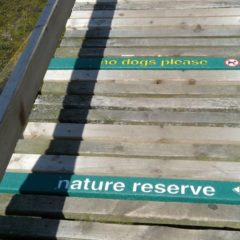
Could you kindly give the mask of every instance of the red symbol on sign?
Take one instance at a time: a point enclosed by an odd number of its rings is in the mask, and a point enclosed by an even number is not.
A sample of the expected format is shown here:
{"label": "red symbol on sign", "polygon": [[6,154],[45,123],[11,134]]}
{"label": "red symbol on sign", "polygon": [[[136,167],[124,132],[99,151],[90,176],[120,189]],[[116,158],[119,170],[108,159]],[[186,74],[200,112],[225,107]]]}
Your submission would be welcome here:
{"label": "red symbol on sign", "polygon": [[240,65],[240,61],[236,59],[229,59],[225,60],[225,65],[229,66],[230,67],[235,67],[239,65]]}

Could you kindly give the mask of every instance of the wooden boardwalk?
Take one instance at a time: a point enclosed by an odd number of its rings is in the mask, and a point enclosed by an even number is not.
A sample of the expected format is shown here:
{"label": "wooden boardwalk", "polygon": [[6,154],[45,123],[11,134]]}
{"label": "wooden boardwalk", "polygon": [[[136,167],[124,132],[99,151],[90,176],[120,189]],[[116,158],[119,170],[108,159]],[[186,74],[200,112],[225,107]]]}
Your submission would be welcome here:
{"label": "wooden boardwalk", "polygon": [[[29,120],[22,137],[18,142],[7,169],[5,179],[0,187],[0,239],[34,239],[151,240],[240,240],[240,195],[236,186],[240,184],[240,70],[147,70],[101,69],[100,60],[98,69],[48,69],[43,80],[43,84],[32,109]],[[199,1],[189,0],[76,0],[72,13],[66,24],[66,31],[55,53],[55,58],[83,58],[90,57],[102,60],[106,57],[130,58],[135,57],[207,57],[238,58],[240,54],[240,1],[203,0]],[[114,192],[108,195],[94,192],[74,192],[80,185],[71,185],[71,190],[64,188],[77,176],[96,180],[101,178],[113,187]],[[184,187],[176,185],[166,189],[156,185],[155,194],[165,190],[173,195],[179,192],[184,195],[189,188],[195,196],[191,198],[166,198],[162,200],[154,196],[148,199],[147,193],[152,192],[155,184],[151,185],[156,179],[165,181],[186,180]],[[130,182],[133,177],[137,181],[147,181],[148,185],[142,184],[143,195],[131,195],[118,197],[117,193],[124,190],[120,180]],[[206,198],[218,193],[207,185],[211,183],[219,187],[219,191],[224,191],[225,183],[236,187],[234,202],[231,202],[230,196],[216,201]],[[58,179],[58,185],[50,191],[52,178]],[[107,182],[115,180],[119,183]],[[197,182],[200,187],[195,188]]]}

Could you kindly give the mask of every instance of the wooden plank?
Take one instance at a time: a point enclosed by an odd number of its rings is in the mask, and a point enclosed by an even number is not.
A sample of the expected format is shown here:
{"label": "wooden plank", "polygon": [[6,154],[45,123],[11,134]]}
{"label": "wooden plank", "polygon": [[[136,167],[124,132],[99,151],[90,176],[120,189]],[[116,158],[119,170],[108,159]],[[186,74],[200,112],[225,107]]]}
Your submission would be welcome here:
{"label": "wooden plank", "polygon": [[13,154],[13,155],[7,169],[8,172],[25,173],[39,172],[42,173],[64,173],[80,175],[118,176],[132,177],[133,176],[137,177],[164,178],[187,179],[203,180],[234,181],[240,181],[239,170],[240,172],[240,162],[208,161],[200,161],[195,159],[185,160],[170,160],[172,159],[165,160],[149,158],[148,159],[120,157],[107,157],[85,156],[48,155],[30,154]]}
{"label": "wooden plank", "polygon": [[87,96],[82,96],[72,95],[62,96],[42,95],[37,98],[34,105],[54,105],[60,107],[84,109],[89,108],[95,109],[100,108],[106,109],[129,110],[159,110],[166,109],[164,110],[187,111],[212,111],[235,112],[240,112],[240,98],[174,98],[145,98],[141,97],[135,98],[126,97],[122,98],[118,97],[94,96],[93,97]]}
{"label": "wooden plank", "polygon": [[121,223],[160,224],[166,224],[182,226],[222,228],[226,228],[239,229],[239,206],[219,205],[194,204],[176,203],[153,202],[131,201],[108,200],[100,199],[93,199],[62,197],[51,196],[31,195],[2,195],[0,199],[0,214],[3,215],[7,214],[16,215],[29,215],[33,216],[58,218],[60,214],[63,219],[71,219],[91,221],[91,220],[103,222]]}
{"label": "wooden plank", "polygon": [[96,5],[93,3],[76,3],[73,9],[74,11],[85,10],[93,10],[91,9],[100,10],[135,10],[168,9],[199,9],[220,8],[239,8],[240,6],[240,5],[239,1],[235,0],[224,1],[216,1],[212,0],[212,1],[203,2],[197,1],[192,2],[186,1],[176,3],[172,1],[161,1],[153,2],[152,1],[151,6],[148,1],[141,1],[141,4],[136,4],[135,2],[117,3],[116,1],[111,3],[100,3]]}
{"label": "wooden plank", "polygon": [[1,138],[0,151],[1,158],[0,177],[1,178],[5,170],[17,141],[21,134],[27,122],[28,116],[38,91],[39,91],[41,83],[51,57],[58,43],[58,40],[61,35],[64,28],[64,25],[69,15],[75,0],[66,1],[62,0],[50,0],[41,16],[41,17],[32,34],[25,50],[19,60],[13,72],[0,96],[0,103],[1,107],[0,112],[0,134]]}
{"label": "wooden plank", "polygon": [[60,124],[39,122],[39,123],[29,122],[25,130],[23,135],[25,139],[65,139],[88,140],[103,140],[119,142],[143,142],[150,143],[148,142],[158,143],[162,142],[171,143],[193,143],[200,144],[198,143],[212,144],[210,143],[219,144],[240,144],[240,128],[203,127],[165,126],[164,127],[158,126],[134,126],[128,125],[94,124]]}
{"label": "wooden plank", "polygon": [[125,97],[129,96],[148,97],[209,97],[237,97],[240,95],[239,91],[240,89],[239,85],[230,84],[228,85],[203,85],[205,84],[190,85],[183,83],[179,82],[174,82],[159,84],[147,84],[140,82],[137,86],[136,84],[120,83],[102,83],[100,82],[96,83],[83,81],[61,82],[57,84],[53,81],[48,81],[43,84],[41,91],[41,95],[62,95],[66,94],[79,95],[95,95],[106,96]]}
{"label": "wooden plank", "polygon": [[[148,178],[100,176],[85,176],[68,174],[36,173],[32,174],[20,173],[14,173],[6,172],[0,186],[0,192],[3,194],[8,193],[15,194],[19,193],[66,196],[108,199],[153,201],[168,202],[204,203],[207,204],[223,204],[238,205],[240,204],[239,193],[239,182],[230,182],[202,180],[175,179]],[[148,187],[144,187],[147,183]]]}
{"label": "wooden plank", "polygon": [[239,24],[240,17],[229,17],[226,16],[222,17],[199,17],[191,18],[193,17],[167,18],[134,18],[114,19],[116,18],[110,19],[103,19],[105,18],[99,19],[70,19],[67,21],[66,28],[70,29],[94,28],[111,27],[111,29],[125,27],[148,27],[148,28],[155,27],[183,27],[204,26],[222,26],[220,27],[229,26],[238,26]]}
{"label": "wooden plank", "polygon": [[150,18],[177,17],[193,17],[191,18],[198,17],[204,17],[234,16],[239,16],[240,12],[240,8],[224,8],[226,9],[216,8],[217,9],[211,8],[213,9],[182,9],[181,11],[174,9],[166,9],[165,11],[161,11],[153,9],[149,10],[130,10],[124,11],[118,10],[113,12],[109,10],[104,10],[96,11],[98,10],[90,11],[86,11],[88,10],[82,11],[73,11],[70,17],[71,18],[75,19],[76,18],[93,18],[91,19],[100,18],[134,18],[138,17],[143,18],[147,18],[152,17]]}
{"label": "wooden plank", "polygon": [[125,143],[102,141],[90,141],[68,140],[52,140],[32,139],[30,140],[19,140],[15,150],[16,153],[29,154],[27,153],[36,154],[66,155],[99,156],[134,157],[166,159],[184,159],[186,160],[190,159],[226,161],[239,161],[239,156],[240,152],[239,145],[203,144],[179,144],[157,143]]}
{"label": "wooden plank", "polygon": [[239,71],[220,71],[168,71],[161,71],[161,72],[154,70],[127,70],[123,71],[119,70],[110,71],[106,70],[48,70],[44,78],[44,81],[68,81],[72,80],[77,81],[90,81],[97,82],[95,81],[118,82],[125,82],[140,83],[140,82],[161,84],[163,82],[183,82],[188,83],[192,85],[200,83],[209,84],[239,84],[240,78]]}
{"label": "wooden plank", "polygon": [[237,59],[216,58],[208,57],[210,58],[202,57],[172,58],[162,57],[152,58],[154,57],[144,58],[134,57],[106,58],[98,57],[100,58],[92,57],[84,57],[79,58],[53,58],[50,63],[48,67],[49,70],[95,70],[159,70],[179,70],[183,71],[188,70],[188,71],[199,70],[201,71],[206,70],[211,70],[215,71],[224,70],[240,70],[240,65]]}
{"label": "wooden plank", "polygon": [[[174,27],[150,27],[146,28],[140,27],[133,27],[129,26],[126,28],[114,28],[110,31],[106,27],[93,29],[91,31],[87,29],[70,29],[65,31],[64,38],[108,38],[106,39],[115,38],[144,38],[149,37],[147,38],[181,37],[240,37],[240,31],[238,27],[230,26],[223,28],[218,26],[214,27],[208,27],[197,25],[189,27],[190,26]],[[230,55],[230,53],[226,53],[225,57]]]}
{"label": "wooden plank", "polygon": [[186,71],[184,70],[192,71],[201,70],[199,71],[208,70],[218,71],[221,70],[240,70],[240,65],[238,59],[232,59],[207,57],[197,57],[175,58],[159,57],[155,58],[151,57],[148,58],[130,57],[110,58],[82,57],[80,58],[53,58],[50,63],[48,67],[49,70],[95,70],[159,70],[177,70]]}
{"label": "wooden plank", "polygon": [[16,193],[51,195],[107,199],[134,200],[169,202],[203,203],[208,204],[223,204],[238,205],[240,204],[239,193],[239,182],[230,182],[202,180],[176,179],[148,178],[100,176],[85,176],[68,174],[36,173],[32,174],[20,173],[13,173],[7,172],[2,181],[0,187],[0,192],[4,194],[7,193],[18,194]]}
{"label": "wooden plank", "polygon": [[72,239],[111,240],[127,239],[132,240],[144,239],[147,236],[149,240],[155,240],[160,234],[162,240],[170,240],[185,238],[208,240],[214,238],[221,238],[235,240],[239,240],[240,234],[238,231],[214,230],[191,230],[158,226],[132,225],[110,224],[87,222],[73,221],[46,219],[34,219],[23,217],[0,217],[0,236],[14,238],[18,237],[27,238],[37,238],[39,239],[54,238],[58,240],[63,239],[69,240]]}
{"label": "wooden plank", "polygon": [[240,51],[239,47],[195,47],[187,48],[181,47],[163,48],[159,47],[151,48],[143,47],[139,48],[135,47],[127,48],[109,48],[111,47],[105,48],[82,48],[81,50],[77,47],[73,48],[69,47],[62,47],[57,49],[55,53],[55,57],[63,57],[61,58],[70,57],[92,56],[97,57],[112,57],[129,56],[148,57],[153,56],[151,57],[168,56],[174,57],[203,56],[208,56],[223,57],[230,56],[236,58],[240,55]]}
{"label": "wooden plank", "polygon": [[240,127],[239,118],[240,118],[239,113],[225,112],[170,112],[158,110],[138,111],[128,111],[100,109],[99,110],[85,109],[62,109],[58,107],[56,109],[53,105],[47,106],[39,105],[34,108],[32,113],[30,117],[31,121],[63,122],[70,123],[68,122],[77,123],[103,123],[107,124],[111,123],[118,124],[130,124],[153,125],[158,125],[162,126],[167,125],[195,126],[221,126],[221,127],[225,126]]}
{"label": "wooden plank", "polygon": [[106,42],[106,39],[90,39],[84,40],[80,38],[64,38],[61,42],[60,46],[63,47],[95,47],[93,48],[100,47],[142,47],[140,46],[147,47],[184,47],[188,46],[197,47],[217,47],[215,46],[230,47],[228,46],[234,47],[239,46],[240,42],[240,38],[230,38],[232,39],[226,38],[152,38],[148,39],[134,38],[124,38],[108,39]]}

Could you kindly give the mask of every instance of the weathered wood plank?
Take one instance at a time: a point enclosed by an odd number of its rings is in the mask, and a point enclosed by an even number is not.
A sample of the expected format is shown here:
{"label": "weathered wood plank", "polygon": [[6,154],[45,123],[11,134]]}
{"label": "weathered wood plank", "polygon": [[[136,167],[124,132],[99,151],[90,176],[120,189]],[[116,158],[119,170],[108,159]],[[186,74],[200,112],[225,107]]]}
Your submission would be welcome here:
{"label": "weathered wood plank", "polygon": [[148,39],[136,38],[124,38],[108,39],[107,41],[104,39],[90,39],[84,40],[80,38],[64,38],[61,42],[60,46],[63,47],[95,47],[93,48],[100,47],[142,47],[140,46],[147,47],[184,47],[188,46],[197,47],[214,47],[219,46],[226,47],[234,47],[239,46],[240,42],[240,38],[182,38],[152,38]]}
{"label": "weathered wood plank", "polygon": [[186,179],[204,180],[235,181],[239,181],[240,177],[239,173],[240,169],[240,163],[236,162],[210,161],[199,161],[195,159],[185,160],[170,160],[172,159],[165,160],[148,158],[148,159],[137,158],[111,157],[79,156],[49,155],[27,154],[13,154],[13,155],[7,169],[8,172],[25,173],[37,172],[50,173],[67,173],[81,175],[117,176],[133,177],[132,176],[138,177],[163,178]]}
{"label": "weathered wood plank", "polygon": [[134,240],[143,239],[154,240],[160,235],[162,240],[172,240],[184,238],[195,239],[209,240],[213,238],[239,240],[240,234],[238,231],[214,230],[191,230],[157,226],[135,225],[108,224],[104,223],[73,221],[46,219],[32,219],[24,217],[0,217],[0,236],[14,238],[19,237],[26,238],[49,239],[53,238],[59,240],[65,239],[67,240],[74,239],[83,240],[81,239],[102,240],[114,240],[125,239]]}
{"label": "weathered wood plank", "polygon": [[185,226],[189,225],[199,227],[210,227],[239,229],[239,206],[217,205],[195,204],[174,203],[154,202],[128,201],[93,199],[63,197],[32,195],[2,195],[0,199],[0,214],[3,215],[7,214],[16,215],[28,215],[35,216],[56,218],[60,215],[65,219],[71,219],[91,221],[91,220],[103,222],[129,223],[152,224],[167,224]]}
{"label": "weathered wood plank", "polygon": [[0,149],[1,160],[0,175],[1,179],[6,168],[17,141],[21,134],[26,124],[31,109],[36,96],[40,88],[41,83],[49,62],[58,43],[58,40],[62,33],[66,21],[69,16],[75,0],[70,0],[66,1],[62,0],[50,0],[34,30],[32,34],[25,50],[19,60],[14,70],[6,84],[0,96],[0,137],[1,135]]}
{"label": "weathered wood plank", "polygon": [[118,10],[113,12],[108,10],[96,11],[86,11],[88,10],[82,11],[73,11],[70,18],[74,18],[72,19],[79,18],[93,18],[91,19],[100,18],[134,18],[138,17],[143,18],[149,18],[149,17],[153,18],[174,17],[206,17],[233,16],[239,16],[240,12],[239,8],[214,8],[210,9],[182,9],[181,11],[173,9],[167,9],[163,11],[155,10],[156,9],[146,10],[130,10],[124,11]]}
{"label": "weathered wood plank", "polygon": [[[226,28],[220,27],[219,26],[215,27],[208,27],[197,25],[194,26],[190,27],[180,26],[182,27],[150,27],[146,28],[140,27],[132,27],[130,26],[126,28],[114,28],[109,31],[108,27],[101,28],[91,29],[93,30],[85,29],[79,29],[75,30],[71,29],[67,30],[64,35],[65,38],[108,38],[106,39],[115,38],[146,38],[146,36],[149,38],[184,37],[240,37],[240,31],[238,27],[230,26]],[[230,53],[226,53],[225,57],[226,56],[230,56]]]}
{"label": "weathered wood plank", "polygon": [[30,140],[19,140],[15,150],[16,153],[29,154],[27,153],[38,154],[69,155],[96,156],[143,157],[141,158],[173,159],[186,159],[184,160],[193,159],[206,160],[239,161],[240,150],[239,145],[203,144],[179,144],[157,143],[125,143],[102,141],[90,141],[68,140],[52,140],[32,139]]}
{"label": "weathered wood plank", "polygon": [[112,71],[104,70],[48,70],[44,78],[44,81],[66,81],[73,80],[90,81],[97,82],[95,81],[118,82],[135,82],[139,83],[144,81],[146,83],[157,83],[159,84],[163,82],[185,82],[191,84],[191,85],[200,83],[209,84],[239,84],[240,78],[239,71],[235,70],[227,71],[203,71],[167,71],[145,70],[116,70]]}
{"label": "weathered wood plank", "polygon": [[223,1],[217,1],[211,0],[213,1],[208,1],[203,3],[202,1],[193,1],[195,2],[184,1],[176,3],[172,1],[161,1],[151,2],[151,4],[148,3],[150,2],[145,1],[141,1],[141,3],[137,4],[134,2],[123,3],[119,3],[115,2],[94,4],[95,3],[76,3],[73,9],[74,11],[85,10],[93,10],[91,9],[100,10],[135,10],[168,9],[200,9],[221,8],[239,8],[240,6],[240,5],[239,1],[235,0]]}
{"label": "weathered wood plank", "polygon": [[240,112],[240,98],[182,98],[145,98],[141,97],[135,98],[128,97],[120,98],[122,97],[90,96],[84,96],[72,95],[62,96],[42,95],[37,98],[34,105],[53,105],[61,107],[80,109],[84,108],[101,109],[133,110],[159,110],[166,109],[164,110],[185,111],[212,111],[235,112]]}
{"label": "weathered wood plank", "polygon": [[230,56],[236,58],[240,55],[240,51],[239,47],[224,47],[226,48],[218,47],[194,47],[188,48],[184,47],[162,48],[161,47],[149,48],[144,47],[138,48],[135,47],[127,48],[82,48],[81,50],[77,47],[73,48],[69,47],[62,47],[57,49],[55,53],[55,57],[79,57],[83,56],[83,57],[87,56],[102,57],[114,57],[127,56],[150,57],[169,56],[173,57],[190,56],[208,56],[223,57]]}
{"label": "weathered wood plank", "polygon": [[53,81],[48,81],[43,84],[41,91],[41,95],[45,94],[60,95],[68,94],[77,95],[95,95],[123,97],[129,96],[156,97],[180,97],[178,96],[191,97],[236,97],[240,96],[240,86],[231,84],[227,85],[189,85],[181,82],[177,83],[177,82],[158,84],[145,84],[140,82],[138,85],[134,84],[120,83],[102,83],[100,82],[96,83],[83,81],[61,82],[57,83]]}
{"label": "weathered wood plank", "polygon": [[69,29],[95,28],[110,27],[111,29],[123,27],[143,27],[147,28],[156,27],[186,27],[184,28],[196,26],[199,28],[206,26],[220,26],[224,27],[229,26],[238,26],[239,24],[240,17],[229,17],[225,16],[223,17],[199,17],[191,18],[193,17],[167,18],[134,18],[114,19],[116,18],[110,19],[80,19],[82,18],[76,19],[70,19],[67,21],[66,28]]}
{"label": "weathered wood plank", "polygon": [[222,144],[240,144],[240,128],[203,127],[165,126],[164,127],[158,126],[144,126],[100,124],[60,124],[39,122],[39,123],[29,122],[25,130],[23,135],[25,139],[67,139],[90,140],[101,140],[125,142],[150,142],[157,143],[161,142],[172,143],[202,143],[209,144],[207,143]]}
{"label": "weathered wood plank", "polygon": [[98,109],[99,110],[86,109],[88,110],[76,109],[68,109],[54,108],[54,106],[44,106],[40,105],[34,108],[30,116],[31,121],[63,122],[82,123],[103,123],[107,124],[111,123],[118,124],[130,124],[153,125],[158,125],[162,126],[166,125],[197,126],[229,126],[240,127],[239,117],[240,118],[239,113],[225,112],[169,112],[158,110],[150,111],[129,111]]}

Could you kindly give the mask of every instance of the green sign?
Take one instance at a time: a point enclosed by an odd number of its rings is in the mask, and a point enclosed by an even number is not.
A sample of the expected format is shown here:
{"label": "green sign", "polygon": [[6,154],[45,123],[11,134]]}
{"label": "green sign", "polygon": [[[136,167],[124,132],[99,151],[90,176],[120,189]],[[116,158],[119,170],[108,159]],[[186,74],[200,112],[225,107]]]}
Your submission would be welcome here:
{"label": "green sign", "polygon": [[184,202],[197,203],[220,204],[231,204],[240,205],[240,182],[228,182],[214,181],[173,179],[151,178],[121,177],[95,176],[82,176],[66,174],[54,174],[36,173],[32,174],[14,173],[6,173],[4,178],[0,185],[0,193],[10,193],[14,194],[18,193],[58,195],[79,197],[98,198],[112,199],[131,200],[161,201],[170,202]]}
{"label": "green sign", "polygon": [[169,57],[149,58],[126,57],[120,58],[107,57],[105,58],[95,58],[86,57],[82,58],[53,58],[49,66],[49,69],[76,69],[95,69],[116,70],[120,69],[127,70],[240,70],[240,59],[228,58],[218,58],[196,57],[174,58]]}

